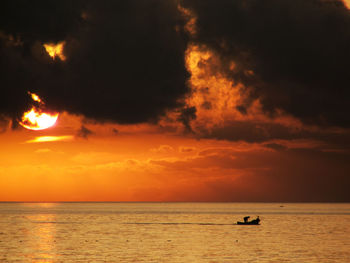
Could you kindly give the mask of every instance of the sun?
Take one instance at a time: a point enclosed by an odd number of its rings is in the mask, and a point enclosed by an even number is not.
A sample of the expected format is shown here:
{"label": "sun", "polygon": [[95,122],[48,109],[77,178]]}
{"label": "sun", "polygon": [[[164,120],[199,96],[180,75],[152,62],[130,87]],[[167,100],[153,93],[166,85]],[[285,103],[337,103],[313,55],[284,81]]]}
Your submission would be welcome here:
{"label": "sun", "polygon": [[52,114],[44,113],[37,111],[34,106],[30,111],[24,113],[24,114],[21,121],[19,122],[22,127],[32,130],[41,130],[46,129],[53,126],[56,122],[58,118],[58,114],[50,115]]}
{"label": "sun", "polygon": [[53,113],[45,112],[44,102],[42,100],[38,95],[30,92],[27,93],[31,96],[32,100],[36,102],[39,105],[33,105],[31,109],[28,111],[24,112],[23,116],[19,122],[20,125],[27,129],[34,130],[43,130],[52,127],[56,122],[58,118],[59,114],[57,113]]}

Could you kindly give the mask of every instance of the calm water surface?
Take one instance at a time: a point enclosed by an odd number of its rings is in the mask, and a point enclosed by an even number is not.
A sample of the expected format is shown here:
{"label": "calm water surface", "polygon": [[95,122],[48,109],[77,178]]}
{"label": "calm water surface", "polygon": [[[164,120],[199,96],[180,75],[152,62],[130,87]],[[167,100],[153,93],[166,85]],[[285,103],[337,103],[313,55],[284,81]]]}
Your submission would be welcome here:
{"label": "calm water surface", "polygon": [[[346,262],[350,262],[350,204],[294,204],[264,203],[0,203],[0,262]],[[253,217],[259,215],[262,221],[260,226],[241,226],[232,224],[246,215]]]}

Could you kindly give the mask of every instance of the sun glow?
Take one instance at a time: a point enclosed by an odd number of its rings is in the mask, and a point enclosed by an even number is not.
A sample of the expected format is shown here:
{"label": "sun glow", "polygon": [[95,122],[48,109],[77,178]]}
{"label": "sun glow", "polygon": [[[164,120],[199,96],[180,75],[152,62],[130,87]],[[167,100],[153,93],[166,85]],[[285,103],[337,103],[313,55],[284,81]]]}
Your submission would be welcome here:
{"label": "sun glow", "polygon": [[41,130],[46,129],[54,125],[56,122],[58,118],[58,114],[53,115],[46,113],[37,112],[35,108],[34,107],[29,111],[24,113],[22,120],[20,123],[22,126],[28,129],[35,130]]}
{"label": "sun glow", "polygon": [[28,111],[24,113],[19,124],[25,128],[32,130],[41,130],[46,129],[53,126],[56,122],[58,118],[59,114],[57,113],[52,114],[47,112],[44,112],[44,103],[40,98],[38,95],[29,92],[33,100],[34,101],[39,103],[39,106],[32,106],[32,108]]}
{"label": "sun glow", "polygon": [[54,59],[57,57],[58,57],[63,61],[67,60],[66,59],[66,57],[63,53],[64,45],[65,45],[65,41],[64,41],[56,44],[52,43],[43,44],[44,47],[47,53]]}

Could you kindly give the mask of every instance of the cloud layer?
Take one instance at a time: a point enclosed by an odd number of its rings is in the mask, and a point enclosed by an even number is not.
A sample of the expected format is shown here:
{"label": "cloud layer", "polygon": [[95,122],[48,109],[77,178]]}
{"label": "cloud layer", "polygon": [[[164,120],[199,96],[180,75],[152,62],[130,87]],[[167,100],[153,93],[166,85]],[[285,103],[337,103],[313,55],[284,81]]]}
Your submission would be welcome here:
{"label": "cloud layer", "polygon": [[[348,105],[350,76],[347,72],[350,62],[350,12],[341,1],[307,0],[295,0],[261,2],[257,0],[232,1],[158,0],[138,1],[134,0],[110,1],[85,0],[48,2],[40,0],[30,4],[25,1],[15,0],[2,2],[0,10],[0,63],[1,95],[0,114],[4,129],[8,126],[7,117],[17,119],[30,104],[30,98],[27,91],[38,93],[52,110],[65,111],[102,122],[130,123],[155,122],[167,114],[175,127],[182,123],[188,136],[196,133],[199,137],[260,142],[276,139],[309,139],[332,140],[337,132],[325,136],[322,128],[310,130],[310,125],[349,128],[350,124]],[[64,50],[65,60],[50,58],[43,46],[44,43],[56,43],[65,42]],[[282,123],[275,120],[285,117],[291,119]],[[169,110],[175,110],[175,118],[170,118]],[[196,61],[190,67],[187,60]],[[349,134],[344,129],[341,134]],[[299,123],[297,128],[292,122]]]}
{"label": "cloud layer", "polygon": [[348,106],[350,76],[348,72],[350,64],[350,13],[341,1],[306,0],[266,1],[253,0],[231,1],[213,1],[182,0],[181,5],[192,13],[196,19],[196,32],[194,40],[197,44],[204,45],[221,58],[222,64],[221,72],[230,78],[245,85],[248,97],[242,105],[238,105],[242,109],[249,107],[251,102],[258,98],[261,99],[264,111],[272,115],[279,109],[300,119],[306,123],[350,127],[350,122]]}
{"label": "cloud layer", "polygon": [[[176,1],[162,1],[158,0],[146,1],[127,0],[123,1],[54,1],[38,1],[29,4],[25,1],[16,0],[1,2],[0,21],[0,64],[2,95],[1,112],[14,118],[21,114],[29,103],[28,90],[42,95],[53,110],[66,111],[76,114],[80,114],[99,121],[112,121],[122,123],[133,123],[154,121],[167,110],[181,105],[181,99],[188,91],[186,84],[188,73],[185,67],[184,56],[187,39],[183,33],[184,20],[177,8]],[[55,43],[65,41],[64,53],[67,58],[64,62],[57,58],[53,61],[44,50],[43,43]]]}

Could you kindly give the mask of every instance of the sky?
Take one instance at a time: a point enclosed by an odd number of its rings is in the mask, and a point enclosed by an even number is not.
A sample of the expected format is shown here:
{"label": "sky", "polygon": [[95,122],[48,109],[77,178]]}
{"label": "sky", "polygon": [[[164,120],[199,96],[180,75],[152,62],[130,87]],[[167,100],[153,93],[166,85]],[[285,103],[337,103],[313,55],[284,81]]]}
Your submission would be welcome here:
{"label": "sky", "polygon": [[0,3],[0,201],[182,201],[249,202],[350,202],[350,119],[349,115],[350,81],[350,1],[326,0],[228,0],[224,1],[206,0],[130,0],[110,1],[84,0],[38,1],[8,0]]}

